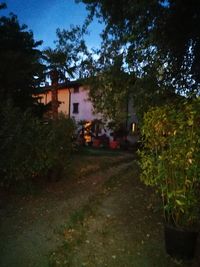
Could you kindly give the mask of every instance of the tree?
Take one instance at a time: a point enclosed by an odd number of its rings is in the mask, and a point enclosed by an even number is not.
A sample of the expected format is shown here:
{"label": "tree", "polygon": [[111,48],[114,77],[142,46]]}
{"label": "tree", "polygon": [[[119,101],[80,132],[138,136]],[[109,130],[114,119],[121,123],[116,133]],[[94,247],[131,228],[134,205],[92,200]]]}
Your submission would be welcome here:
{"label": "tree", "polygon": [[11,14],[9,17],[1,16],[0,19],[0,88],[0,99],[1,103],[5,103],[7,100],[11,100],[15,106],[17,106],[24,110],[29,107],[33,106],[34,100],[32,97],[33,89],[40,85],[43,70],[43,66],[41,63],[41,52],[37,48],[41,43],[41,41],[38,42],[34,41],[32,32],[27,30],[27,26],[23,25],[21,26],[19,23],[16,15]]}
{"label": "tree", "polygon": [[57,72],[60,80],[63,81],[76,78],[74,77],[83,78],[87,68],[82,67],[86,65],[86,56],[89,55],[83,36],[84,36],[84,29],[78,26],[71,26],[70,30],[63,30],[57,29],[57,40],[55,41],[56,47],[55,49],[47,48],[44,52],[44,58],[47,68],[47,73],[53,70]]}
{"label": "tree", "polygon": [[200,70],[200,3],[198,0],[187,1],[173,0],[157,0],[153,1],[145,0],[141,1],[131,0],[106,0],[102,1],[98,0],[83,0],[81,1],[76,1],[85,3],[90,13],[89,18],[95,15],[100,19],[103,20],[106,25],[103,35],[104,39],[111,39],[118,42],[127,51],[126,62],[132,70],[136,71],[140,76],[148,74],[150,69],[154,69],[154,76],[157,80],[158,84],[167,89],[169,87],[184,94],[195,95],[199,94]]}
{"label": "tree", "polygon": [[[97,70],[96,74],[92,76],[86,81],[90,86],[90,97],[94,105],[96,111],[102,113],[105,120],[110,122],[110,126],[115,130],[122,126],[125,127],[125,123],[128,118],[128,107],[129,103],[132,98],[131,92],[135,82],[135,76],[128,73],[124,71],[123,66],[123,56],[115,56],[112,60],[112,64],[105,64],[101,67],[101,71],[99,71],[100,65]],[[101,61],[101,58],[98,60]]]}

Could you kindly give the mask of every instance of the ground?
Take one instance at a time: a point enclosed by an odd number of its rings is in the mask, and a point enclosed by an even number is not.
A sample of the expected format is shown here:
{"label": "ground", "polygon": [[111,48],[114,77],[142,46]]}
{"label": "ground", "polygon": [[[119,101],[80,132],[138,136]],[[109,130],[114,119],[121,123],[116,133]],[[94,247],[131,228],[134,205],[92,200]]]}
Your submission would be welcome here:
{"label": "ground", "polygon": [[96,267],[100,266],[117,267],[172,267],[176,266],[187,267],[195,267],[200,266],[200,259],[196,256],[192,262],[179,262],[166,255],[164,247],[162,215],[158,204],[158,200],[153,191],[142,184],[139,180],[139,169],[136,158],[133,153],[103,151],[89,149],[74,156],[68,177],[58,181],[52,181],[45,185],[39,190],[32,190],[32,193],[27,195],[2,193],[0,238],[0,267],[29,267],[64,266],[79,267],[83,266]]}

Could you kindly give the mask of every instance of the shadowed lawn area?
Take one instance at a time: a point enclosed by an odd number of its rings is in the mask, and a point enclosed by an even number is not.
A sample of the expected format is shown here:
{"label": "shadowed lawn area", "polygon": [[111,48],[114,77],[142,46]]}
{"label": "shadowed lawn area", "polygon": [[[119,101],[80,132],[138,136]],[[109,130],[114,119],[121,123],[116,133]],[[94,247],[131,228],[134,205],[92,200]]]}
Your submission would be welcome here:
{"label": "shadowed lawn area", "polygon": [[166,267],[170,266],[195,267],[200,266],[200,262],[197,256],[193,262],[177,262],[169,258],[164,251],[162,217],[158,205],[158,201],[153,192],[139,181],[139,170],[133,154],[123,152],[87,149],[73,156],[71,168],[71,177],[47,184],[36,194],[27,196],[13,195],[5,196],[1,211],[0,246],[1,251],[0,262],[0,267],[55,266],[88,266],[93,267],[97,266],[150,267]]}

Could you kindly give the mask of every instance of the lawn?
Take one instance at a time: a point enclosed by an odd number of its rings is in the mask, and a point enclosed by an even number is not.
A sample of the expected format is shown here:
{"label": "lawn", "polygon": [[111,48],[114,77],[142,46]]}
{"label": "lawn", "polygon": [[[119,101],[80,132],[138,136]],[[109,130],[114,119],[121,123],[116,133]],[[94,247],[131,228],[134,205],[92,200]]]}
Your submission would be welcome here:
{"label": "lawn", "polygon": [[92,267],[101,266],[116,267],[121,266],[146,267],[172,267],[176,266],[187,267],[195,267],[200,266],[200,260],[198,256],[191,262],[178,262],[167,256],[164,250],[162,215],[160,211],[157,198],[151,189],[144,186],[139,180],[139,170],[136,158],[134,154],[123,152],[91,149],[87,148],[73,156],[70,171],[70,176],[58,181],[52,181],[44,185],[41,190],[36,190],[30,195],[8,194],[2,193],[0,240],[0,267],[26,267],[65,266],[78,267],[85,266]]}

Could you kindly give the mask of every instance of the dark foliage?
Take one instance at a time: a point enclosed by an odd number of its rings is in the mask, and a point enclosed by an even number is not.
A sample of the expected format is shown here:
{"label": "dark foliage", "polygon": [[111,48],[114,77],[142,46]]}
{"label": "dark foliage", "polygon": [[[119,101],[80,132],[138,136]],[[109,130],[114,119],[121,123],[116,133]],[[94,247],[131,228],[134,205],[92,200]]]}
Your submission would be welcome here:
{"label": "dark foliage", "polygon": [[66,174],[70,158],[70,155],[73,149],[72,137],[75,129],[73,121],[62,116],[54,121],[50,121],[45,123],[32,115],[29,111],[21,112],[19,108],[14,107],[9,103],[1,108],[0,150],[1,157],[0,164],[0,176],[1,178],[0,185],[4,187],[18,184],[19,187],[22,183],[28,183],[36,179],[43,180],[46,178],[57,179]]}
{"label": "dark foliage", "polygon": [[24,110],[33,106],[34,101],[32,95],[34,88],[40,84],[43,70],[43,65],[40,63],[41,53],[37,48],[42,42],[35,42],[33,38],[33,33],[27,30],[27,27],[24,25],[20,25],[16,16],[12,14],[8,17],[0,17],[0,84],[0,99],[1,103],[5,103],[9,99],[11,99],[14,105]]}
{"label": "dark foliage", "polygon": [[200,2],[197,0],[188,1],[172,0],[145,0],[141,1],[131,0],[121,0],[117,1],[113,0],[83,0],[77,2],[84,2],[90,12],[88,22],[95,15],[106,23],[106,27],[102,36],[104,41],[109,39],[127,46],[127,54],[126,61],[132,69],[143,75],[148,74],[150,70],[154,70],[159,83],[163,86],[172,87],[180,92],[188,93],[190,95],[194,95],[198,94],[198,88],[200,80]]}

